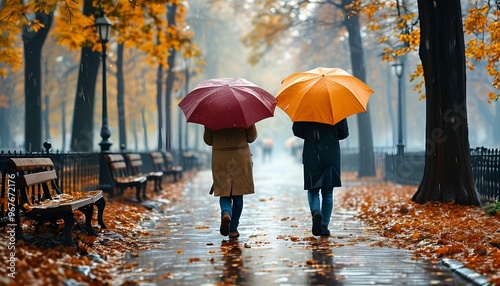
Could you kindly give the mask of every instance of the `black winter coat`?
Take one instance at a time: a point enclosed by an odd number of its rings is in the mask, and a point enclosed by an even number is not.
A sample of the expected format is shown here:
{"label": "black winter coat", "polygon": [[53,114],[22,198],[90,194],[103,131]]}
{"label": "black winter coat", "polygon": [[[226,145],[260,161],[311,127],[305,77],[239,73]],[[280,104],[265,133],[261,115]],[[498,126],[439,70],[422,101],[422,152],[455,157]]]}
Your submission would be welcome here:
{"label": "black winter coat", "polygon": [[339,140],[345,139],[349,134],[347,120],[344,119],[335,125],[331,125],[313,122],[297,122],[293,123],[292,129],[295,136],[304,139],[302,158],[304,177],[304,190],[319,188],[332,188],[341,186],[340,171],[340,165],[341,161],[340,154],[340,147]]}

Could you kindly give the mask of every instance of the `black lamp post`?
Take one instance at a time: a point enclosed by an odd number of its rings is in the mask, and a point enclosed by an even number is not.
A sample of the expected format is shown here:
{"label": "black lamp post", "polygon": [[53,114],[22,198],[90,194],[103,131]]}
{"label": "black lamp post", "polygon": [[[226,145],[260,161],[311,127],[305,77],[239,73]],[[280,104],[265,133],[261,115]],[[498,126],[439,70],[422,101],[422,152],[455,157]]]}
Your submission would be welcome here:
{"label": "black lamp post", "polygon": [[101,148],[101,152],[108,152],[112,144],[109,140],[111,133],[108,127],[107,104],[106,74],[106,44],[109,39],[111,24],[110,20],[104,15],[104,11],[101,11],[101,15],[96,19],[96,26],[97,30],[102,46],[102,106],[102,125],[100,133],[102,140],[99,144]]}
{"label": "black lamp post", "polygon": [[108,127],[107,104],[106,74],[106,44],[109,39],[111,24],[110,20],[105,15],[104,11],[101,9],[101,14],[96,20],[95,24],[102,46],[102,121],[102,125],[100,135],[102,139],[99,144],[101,149],[100,167],[99,176],[99,188],[105,191],[112,191],[113,186],[110,178],[106,161],[104,157],[106,153],[108,153],[112,144],[109,140],[111,133]]}
{"label": "black lamp post", "polygon": [[398,58],[396,58],[396,62],[392,65],[395,73],[398,78],[398,133],[397,154],[401,159],[404,154],[403,130],[402,105],[402,77],[404,69],[404,65],[402,61]]}

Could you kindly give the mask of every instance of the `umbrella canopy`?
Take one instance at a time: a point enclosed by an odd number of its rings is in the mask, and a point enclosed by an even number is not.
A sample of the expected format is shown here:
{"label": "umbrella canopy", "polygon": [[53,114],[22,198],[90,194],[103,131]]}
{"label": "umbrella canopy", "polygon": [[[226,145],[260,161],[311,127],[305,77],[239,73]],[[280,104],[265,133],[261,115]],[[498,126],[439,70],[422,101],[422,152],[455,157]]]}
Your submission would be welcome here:
{"label": "umbrella canopy", "polygon": [[362,112],[366,112],[368,101],[370,97],[374,92],[371,88],[362,81],[343,70],[339,68],[327,68],[319,67],[309,71],[295,73],[290,75],[282,81],[277,97],[277,106],[284,110],[293,122],[300,121],[308,121],[324,123],[333,125],[345,118],[351,115]]}
{"label": "umbrella canopy", "polygon": [[263,119],[273,116],[276,105],[276,99],[268,92],[262,88],[245,79],[239,78],[217,78],[203,81],[199,84],[182,99],[179,105],[187,119],[188,122],[198,123],[214,130],[229,128],[248,128],[253,124]]}

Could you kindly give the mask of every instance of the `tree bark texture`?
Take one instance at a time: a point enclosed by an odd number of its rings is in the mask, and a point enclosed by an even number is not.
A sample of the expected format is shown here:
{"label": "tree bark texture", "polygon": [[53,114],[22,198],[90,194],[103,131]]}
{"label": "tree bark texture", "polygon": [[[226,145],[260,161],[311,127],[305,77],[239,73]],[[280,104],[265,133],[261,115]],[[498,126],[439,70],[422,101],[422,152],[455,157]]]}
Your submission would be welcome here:
{"label": "tree bark texture", "polygon": [[157,126],[157,148],[158,150],[162,150],[164,146],[163,145],[163,124],[164,126],[163,115],[162,95],[163,89],[163,68],[161,64],[158,64],[157,73],[156,92],[157,92],[156,96],[157,112],[158,119]]}
{"label": "tree bark texture", "polygon": [[[359,149],[359,158],[358,177],[367,177],[376,176],[376,171],[373,150],[373,138],[372,133],[371,118],[367,107],[367,112],[363,113],[357,114]],[[353,75],[364,82],[366,82],[366,73],[364,55],[364,51],[362,41],[358,15],[351,15],[349,10],[345,10],[345,25],[349,34],[349,41],[351,61]],[[352,4],[352,0],[343,0],[342,2],[343,6]]]}
{"label": "tree bark texture", "polygon": [[412,198],[416,203],[424,203],[430,201],[453,202],[464,205],[480,205],[480,200],[474,185],[471,171],[466,102],[466,85],[464,36],[460,0],[440,1],[418,0],[421,31],[421,40],[419,53],[423,65],[426,88],[426,158],[423,179],[417,191]]}
{"label": "tree bark texture", "polygon": [[[93,144],[94,124],[95,90],[97,75],[99,69],[100,55],[102,53],[92,51],[91,47],[82,47],[79,72],[76,93],[73,117],[71,144],[71,151],[78,152],[90,152],[96,149]],[[83,11],[85,15],[90,15],[96,10],[92,5],[92,0],[84,0],[84,6]]]}
{"label": "tree bark texture", "polygon": [[42,48],[53,21],[53,14],[46,14],[38,11],[35,15],[36,19],[45,26],[36,32],[28,26],[24,26],[23,30],[24,56],[25,65],[24,69],[25,81],[25,143],[25,151],[42,151],[42,115],[41,111],[42,107],[41,96],[42,81],[41,66],[41,56]]}
{"label": "tree bark texture", "polygon": [[[175,65],[176,49],[171,48],[169,57],[167,61],[168,65],[166,80],[166,85],[165,108],[166,121],[165,128],[165,150],[170,151],[171,149],[171,127],[172,122],[171,109],[171,101],[172,95],[171,95],[175,78],[175,74],[173,70]],[[177,7],[177,5],[169,5],[167,16],[168,25],[173,27],[176,25],[175,18]]]}
{"label": "tree bark texture", "polygon": [[120,148],[125,147],[126,150],[127,144],[126,127],[125,104],[125,98],[124,75],[123,66],[124,62],[123,57],[124,59],[124,43],[119,43],[117,51],[117,100],[118,118],[119,140]]}
{"label": "tree bark texture", "polygon": [[17,113],[12,103],[12,98],[14,97],[16,84],[19,81],[13,80],[9,82],[4,78],[0,80],[0,86],[2,86],[5,96],[6,94],[5,103],[0,102],[0,122],[3,122],[0,125],[0,148],[12,148],[16,147],[13,138],[11,130],[11,124],[13,125],[13,121],[10,114],[15,114]]}

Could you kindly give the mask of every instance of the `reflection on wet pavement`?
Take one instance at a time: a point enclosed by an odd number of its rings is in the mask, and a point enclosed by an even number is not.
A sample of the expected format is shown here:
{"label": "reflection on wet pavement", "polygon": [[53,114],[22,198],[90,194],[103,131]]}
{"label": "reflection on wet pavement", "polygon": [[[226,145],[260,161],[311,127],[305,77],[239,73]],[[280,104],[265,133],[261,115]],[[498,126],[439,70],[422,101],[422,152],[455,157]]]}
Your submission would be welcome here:
{"label": "reflection on wet pavement", "polygon": [[219,234],[220,217],[218,199],[208,194],[211,183],[211,174],[209,170],[202,170],[177,193],[183,199],[178,203],[169,205],[162,214],[154,218],[156,227],[149,239],[157,245],[156,249],[125,257],[127,261],[139,264],[128,276],[128,281],[144,285],[355,285],[468,285],[442,266],[412,260],[412,255],[405,250],[383,248],[372,245],[383,238],[370,235],[362,223],[354,219],[354,214],[335,208],[330,227],[332,235],[329,239],[311,236],[311,223],[306,194],[302,187],[302,166],[284,154],[280,157],[275,156],[272,163],[264,163],[259,160],[254,160],[254,177],[257,194],[245,196],[245,203],[239,229],[240,238],[231,240]]}

